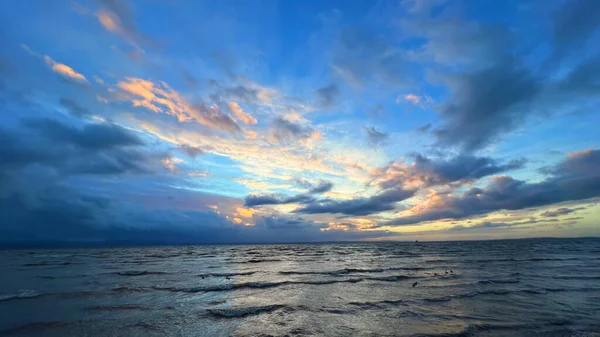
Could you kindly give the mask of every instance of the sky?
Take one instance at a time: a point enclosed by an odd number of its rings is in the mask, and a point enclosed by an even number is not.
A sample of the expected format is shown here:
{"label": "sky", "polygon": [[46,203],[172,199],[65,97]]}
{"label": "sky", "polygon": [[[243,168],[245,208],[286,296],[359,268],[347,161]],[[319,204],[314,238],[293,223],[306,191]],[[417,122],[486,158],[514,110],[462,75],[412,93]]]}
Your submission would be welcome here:
{"label": "sky", "polygon": [[320,1],[56,0],[0,1],[0,242],[243,243],[379,240],[452,240],[600,236],[600,0],[542,1],[490,0]]}

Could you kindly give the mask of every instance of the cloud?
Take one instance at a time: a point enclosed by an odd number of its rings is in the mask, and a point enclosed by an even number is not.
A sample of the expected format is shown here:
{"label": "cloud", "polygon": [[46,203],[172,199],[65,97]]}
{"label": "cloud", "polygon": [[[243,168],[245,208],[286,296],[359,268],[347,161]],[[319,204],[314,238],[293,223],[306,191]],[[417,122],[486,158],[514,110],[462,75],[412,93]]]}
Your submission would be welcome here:
{"label": "cloud", "polygon": [[415,94],[410,93],[396,99],[396,103],[406,102],[419,107],[423,109],[431,107],[434,103],[433,99],[429,96],[419,96]]}
{"label": "cloud", "polygon": [[185,144],[182,144],[177,148],[191,158],[195,158],[205,153],[205,151],[198,147]]}
{"label": "cloud", "polygon": [[236,117],[239,120],[245,124],[257,124],[257,120],[253,117],[245,112],[243,110],[236,102],[230,102],[229,101],[228,106],[230,110]]}
{"label": "cloud", "polygon": [[421,102],[421,97],[418,96],[414,94],[408,94],[403,97],[404,101],[406,101],[415,105],[419,105]]}
{"label": "cloud", "polygon": [[76,117],[80,118],[87,117],[92,115],[92,112],[78,104],[77,102],[71,99],[63,97],[61,97],[59,101],[60,104],[71,114]]}
{"label": "cloud", "polygon": [[143,145],[142,141],[134,134],[122,127],[115,124],[109,124],[105,123],[99,124],[94,123],[85,125],[81,130],[51,119],[32,119],[25,121],[25,125],[30,128],[35,129],[47,139],[56,142],[69,144],[94,150],[98,150],[109,149],[119,147]]}
{"label": "cloud", "polygon": [[131,44],[137,48],[144,44],[155,45],[157,43],[141,32],[138,28],[133,17],[133,11],[128,2],[120,0],[99,0],[104,7],[95,14],[97,18],[104,28],[108,31],[115,33],[119,35]]}
{"label": "cloud", "polygon": [[333,187],[333,183],[329,181],[319,181],[319,182],[316,186],[312,186],[309,190],[308,193],[313,194],[323,194],[321,193],[329,192]]}
{"label": "cloud", "polygon": [[402,162],[395,162],[385,167],[373,171],[373,182],[375,182],[382,188],[389,188],[395,186],[404,186],[419,185],[425,187],[447,184],[462,181],[473,181],[491,175],[518,169],[523,168],[526,162],[525,159],[516,159],[504,164],[498,163],[498,161],[489,157],[482,157],[467,155],[458,155],[448,159],[444,158],[433,159],[417,153],[411,155],[415,161],[411,164],[407,164]]}
{"label": "cloud", "polygon": [[382,132],[378,131],[375,127],[365,127],[365,130],[367,134],[367,137],[369,145],[376,147],[383,145],[389,140],[389,134]]}
{"label": "cloud", "polygon": [[560,208],[559,208],[554,211],[546,211],[540,214],[541,216],[546,217],[557,217],[563,215],[569,214],[578,210],[585,209],[581,207],[577,208],[572,208],[562,207]]}
{"label": "cloud", "polygon": [[336,103],[339,98],[340,94],[340,90],[336,84],[330,84],[330,85],[316,90],[316,94],[318,99],[319,104],[325,109],[330,108]]}
{"label": "cloud", "polygon": [[[330,191],[333,187],[333,183],[329,181],[320,180],[315,184],[307,180],[301,179],[294,179],[293,182],[297,185],[308,190],[306,193],[303,193],[292,196],[288,196],[280,194],[269,194],[265,195],[251,194],[246,197],[244,205],[248,207],[252,207],[264,205],[278,205],[300,203],[309,203],[317,200],[311,195],[316,194],[321,194]],[[266,187],[272,187],[280,188],[288,187],[285,185],[278,185],[272,186],[266,183]],[[264,183],[260,185],[265,185]]]}
{"label": "cloud", "polygon": [[332,63],[332,67],[336,74],[347,82],[355,86],[361,86],[370,81],[381,81],[396,84],[403,84],[410,83],[414,77],[413,68],[408,66],[408,62],[400,51],[393,48],[387,40],[382,36],[377,34],[373,31],[367,29],[356,27],[352,27],[342,30],[336,42]]}
{"label": "cloud", "polygon": [[585,41],[592,33],[596,31],[600,25],[600,5],[597,1],[591,0],[575,0],[573,1],[567,1],[554,13],[554,37],[559,46],[558,48],[563,49],[573,48]]}
{"label": "cloud", "polygon": [[53,71],[59,74],[76,82],[85,84],[89,83],[86,78],[83,74],[79,73],[69,66],[55,61],[48,56],[44,56],[44,59],[48,66],[50,66]]}
{"label": "cloud", "polygon": [[452,92],[452,96],[450,100],[442,105],[440,113],[442,125],[433,131],[438,139],[438,144],[442,146],[457,146],[466,151],[476,150],[490,144],[493,140],[497,140],[499,136],[520,126],[528,115],[536,111],[527,106],[540,91],[540,86],[537,80],[530,71],[522,67],[517,60],[510,58],[482,70],[448,76],[446,80]]}
{"label": "cloud", "polygon": [[259,195],[251,194],[246,197],[244,204],[247,207],[252,207],[266,205],[277,205],[297,203],[305,203],[314,200],[312,196],[308,194],[301,194],[293,196],[275,195],[277,194],[265,195]]}
{"label": "cloud", "polygon": [[428,132],[431,129],[432,125],[431,123],[427,123],[427,124],[421,126],[417,128],[416,129],[417,132],[424,133]]}
{"label": "cloud", "polygon": [[180,122],[193,121],[214,129],[218,129],[232,133],[242,132],[240,128],[232,118],[222,112],[220,108],[216,105],[207,105],[203,103],[198,103],[194,105],[189,104],[185,98],[176,91],[172,89],[164,82],[155,83],[151,81],[137,78],[128,77],[125,81],[118,82],[117,86],[125,94],[130,96],[126,98],[132,101],[133,106],[139,107],[143,107],[154,112],[160,112],[175,116]]}
{"label": "cloud", "polygon": [[280,116],[274,118],[272,125],[273,130],[272,133],[273,138],[280,142],[288,142],[300,140],[304,140],[308,139],[315,138],[319,133],[309,126],[296,123],[290,121]]}
{"label": "cloud", "polygon": [[414,190],[405,190],[398,188],[384,191],[370,197],[352,199],[340,201],[328,199],[324,200],[317,200],[313,202],[306,203],[306,205],[295,210],[294,213],[315,214],[325,214],[323,213],[350,215],[355,216],[375,214],[380,212],[394,210],[396,207],[396,203],[412,197],[416,191]]}
{"label": "cloud", "polygon": [[30,170],[39,170],[59,173],[65,176],[74,175],[114,175],[128,173],[142,174],[152,172],[159,164],[159,158],[162,154],[154,154],[138,149],[144,144],[137,136],[129,131],[117,125],[105,124],[89,124],[80,129],[50,119],[31,119],[23,122],[27,129],[23,129],[18,132],[11,130],[3,130],[0,140],[0,155],[3,159],[0,163],[0,173],[4,172],[10,176],[24,174],[35,175]]}
{"label": "cloud", "polygon": [[293,179],[294,184],[302,188],[307,189],[309,194],[321,194],[330,191],[333,187],[333,183],[329,181],[324,180],[320,180],[315,183],[304,179]]}
{"label": "cloud", "polygon": [[600,150],[588,150],[573,153],[562,162],[556,165],[552,171],[552,175],[541,182],[529,183],[506,176],[498,176],[493,178],[488,186],[481,188],[474,187],[457,196],[445,193],[434,193],[425,204],[425,208],[420,207],[419,211],[412,215],[404,216],[383,224],[381,226],[392,226],[413,225],[425,221],[431,221],[449,218],[454,219],[460,219],[475,215],[483,214],[501,210],[517,210],[569,201],[574,201],[592,198],[600,196]]}
{"label": "cloud", "polygon": [[501,223],[489,222],[485,221],[487,222],[483,222],[473,225],[469,226],[459,225],[448,228],[446,231],[469,231],[479,229],[505,228],[509,228],[513,226],[513,224],[509,223]]}

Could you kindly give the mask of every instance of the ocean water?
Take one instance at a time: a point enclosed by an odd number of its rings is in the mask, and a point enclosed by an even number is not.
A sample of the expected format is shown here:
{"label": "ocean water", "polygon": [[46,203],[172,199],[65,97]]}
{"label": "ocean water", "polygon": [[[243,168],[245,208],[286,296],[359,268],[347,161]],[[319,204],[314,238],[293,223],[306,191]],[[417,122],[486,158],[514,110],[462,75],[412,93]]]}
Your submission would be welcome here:
{"label": "ocean water", "polygon": [[96,249],[32,250],[0,251],[0,335],[15,336],[600,336],[600,239],[537,239],[529,240],[429,243],[368,243],[192,246]]}

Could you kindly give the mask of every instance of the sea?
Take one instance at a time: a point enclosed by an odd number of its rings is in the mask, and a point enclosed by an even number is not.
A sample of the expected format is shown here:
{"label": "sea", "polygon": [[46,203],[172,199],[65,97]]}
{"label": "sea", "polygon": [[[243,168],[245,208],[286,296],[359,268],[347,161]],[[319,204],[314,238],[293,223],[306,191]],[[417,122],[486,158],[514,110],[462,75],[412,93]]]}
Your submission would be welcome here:
{"label": "sea", "polygon": [[8,250],[0,252],[0,335],[9,336],[440,336],[600,336],[600,239],[541,239],[453,242],[415,242],[174,246],[38,250]]}

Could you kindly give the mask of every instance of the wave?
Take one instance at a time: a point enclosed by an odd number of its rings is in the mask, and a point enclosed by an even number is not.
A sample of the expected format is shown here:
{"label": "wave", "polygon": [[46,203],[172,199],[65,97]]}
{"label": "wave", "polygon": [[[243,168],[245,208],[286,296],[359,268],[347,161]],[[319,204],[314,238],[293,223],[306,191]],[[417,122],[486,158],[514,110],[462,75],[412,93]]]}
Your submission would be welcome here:
{"label": "wave", "polygon": [[96,306],[89,306],[84,308],[84,310],[89,311],[120,311],[141,310],[145,310],[143,311],[151,310],[151,308],[147,306],[137,305],[98,305]]}
{"label": "wave", "polygon": [[593,280],[600,279],[600,275],[592,276],[584,276],[580,275],[576,276],[561,275],[559,276],[551,276],[549,277],[553,279],[570,280]]}
{"label": "wave", "polygon": [[21,265],[21,266],[26,267],[45,266],[61,266],[70,265],[74,263],[72,262],[60,262],[56,263],[52,262],[40,262],[38,263],[26,263]]}
{"label": "wave", "polygon": [[534,258],[525,258],[521,259],[513,258],[486,259],[467,260],[467,262],[475,262],[479,263],[494,262],[529,262],[552,261],[567,261],[582,260],[586,260],[586,258],[573,257],[569,258],[548,258],[536,257]]}
{"label": "wave", "polygon": [[241,264],[244,263],[255,263],[272,262],[279,262],[284,260],[278,259],[251,259],[249,260],[236,262]]}
{"label": "wave", "polygon": [[206,286],[196,287],[172,287],[154,286],[153,289],[177,292],[186,292],[190,293],[205,292],[213,292],[234,290],[248,288],[268,288],[294,284],[305,285],[324,285],[338,283],[355,283],[360,282],[364,279],[348,279],[346,280],[336,280],[314,281],[292,281],[270,282],[257,282],[235,283],[212,286],[204,287]]}
{"label": "wave", "polygon": [[134,276],[153,275],[163,275],[168,274],[167,272],[155,271],[140,270],[140,271],[133,270],[131,271],[127,271],[115,272],[111,273],[111,274],[123,276]]}
{"label": "wave", "polygon": [[251,271],[247,272],[241,272],[221,273],[215,273],[201,274],[197,276],[204,277],[225,277],[240,276],[244,276],[251,275],[256,273],[256,271]]}
{"label": "wave", "polygon": [[43,295],[42,293],[38,293],[34,291],[27,291],[20,293],[16,294],[0,295],[0,302],[22,299],[30,299],[38,297]]}
{"label": "wave", "polygon": [[111,289],[112,291],[122,293],[128,293],[147,292],[151,290],[151,289],[143,287],[131,286],[124,285],[120,285],[112,288]]}
{"label": "wave", "polygon": [[478,284],[513,284],[521,282],[517,279],[489,279],[487,280],[481,280],[476,283]]}
{"label": "wave", "polygon": [[62,321],[52,321],[48,322],[34,322],[15,327],[4,330],[0,330],[0,333],[5,334],[24,334],[22,333],[32,334],[39,333],[45,330],[49,329],[65,327],[69,326],[70,324],[66,322]]}
{"label": "wave", "polygon": [[372,269],[352,268],[348,268],[336,270],[328,271],[280,271],[279,273],[283,275],[341,275],[355,273],[380,273],[388,271],[413,271],[422,270],[425,268],[417,267],[394,267],[390,268],[376,268]]}
{"label": "wave", "polygon": [[363,278],[366,280],[380,281],[389,282],[394,282],[398,281],[412,279],[419,278],[421,277],[414,277],[403,275],[395,275],[391,276],[377,277],[373,277]]}
{"label": "wave", "polygon": [[269,305],[265,306],[255,306],[247,307],[229,308],[225,308],[207,309],[207,312],[215,316],[223,318],[238,318],[251,315],[255,315],[268,312],[271,312],[285,308],[285,305]]}

